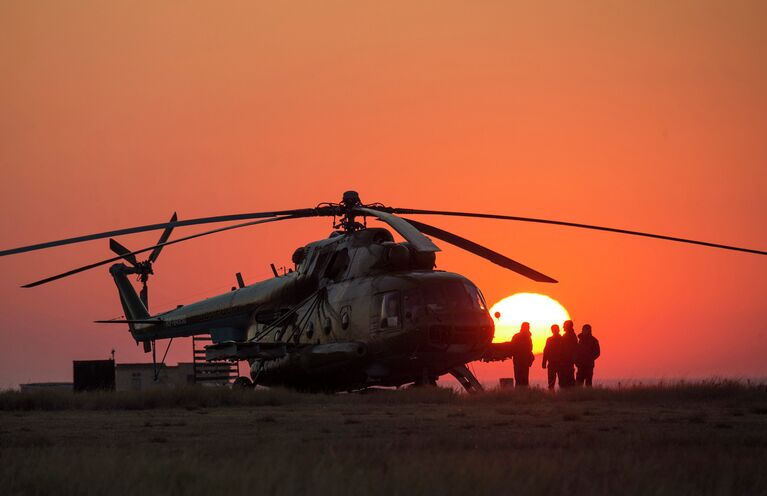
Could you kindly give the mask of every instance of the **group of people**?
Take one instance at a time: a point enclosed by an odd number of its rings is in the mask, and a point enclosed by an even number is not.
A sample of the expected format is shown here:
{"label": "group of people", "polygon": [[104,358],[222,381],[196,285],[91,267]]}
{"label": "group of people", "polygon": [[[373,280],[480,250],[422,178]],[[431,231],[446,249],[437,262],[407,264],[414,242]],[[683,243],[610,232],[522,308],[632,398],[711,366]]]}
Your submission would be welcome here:
{"label": "group of people", "polygon": [[[601,352],[599,342],[592,334],[591,325],[585,323],[580,334],[576,336],[573,322],[569,320],[564,322],[564,334],[560,334],[560,326],[555,324],[551,326],[551,336],[547,339],[542,358],[542,367],[548,371],[548,388],[553,390],[558,381],[560,388],[566,388],[578,385],[590,387],[592,383],[595,363]],[[532,341],[529,323],[523,322],[519,331],[512,338],[514,377],[516,386],[525,387],[529,385],[529,370],[535,359],[532,349]]]}

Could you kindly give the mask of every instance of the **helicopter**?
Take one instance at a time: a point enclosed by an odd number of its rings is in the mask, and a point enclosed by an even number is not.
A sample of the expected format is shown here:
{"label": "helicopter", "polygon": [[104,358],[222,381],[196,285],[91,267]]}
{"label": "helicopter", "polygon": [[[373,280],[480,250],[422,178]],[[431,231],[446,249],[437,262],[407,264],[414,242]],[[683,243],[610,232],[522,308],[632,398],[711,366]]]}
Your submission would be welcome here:
{"label": "helicopter", "polygon": [[[440,250],[431,237],[465,250],[538,283],[557,283],[555,279],[468,239],[402,215],[436,215],[529,222],[633,235],[762,255],[764,251],[657,234],[555,220],[482,213],[396,208],[377,203],[363,204],[357,191],[346,191],[339,203],[322,203],[313,208],[239,214],[181,220],[174,214],[168,222],[91,234],[0,251],[0,256],[107,238],[116,256],[21,286],[31,288],[108,264],[124,313],[124,319],[100,320],[96,323],[127,325],[132,336],[155,361],[157,340],[210,334],[212,344],[205,347],[206,360],[246,361],[250,365],[249,376],[235,379],[234,387],[280,386],[309,391],[353,391],[375,386],[398,387],[408,384],[435,384],[438,378],[449,373],[469,392],[482,390],[482,385],[466,365],[477,360],[492,361],[509,359],[514,354],[509,343],[493,343],[494,323],[481,290],[464,275],[436,269],[436,254]],[[157,313],[149,312],[148,279],[154,274],[153,266],[165,246],[225,231],[268,223],[314,217],[333,217],[333,230],[328,237],[297,248],[292,256],[293,268],[280,275],[272,264],[273,277],[247,286],[238,272],[238,286],[226,293]],[[131,251],[112,237],[162,229],[161,237],[154,246]],[[171,240],[170,235],[176,227],[246,220],[239,223]],[[366,226],[369,218],[380,220],[406,241],[397,242],[388,228]],[[135,274],[143,286],[138,293],[128,278]],[[147,260],[139,261],[136,256],[150,251]]]}

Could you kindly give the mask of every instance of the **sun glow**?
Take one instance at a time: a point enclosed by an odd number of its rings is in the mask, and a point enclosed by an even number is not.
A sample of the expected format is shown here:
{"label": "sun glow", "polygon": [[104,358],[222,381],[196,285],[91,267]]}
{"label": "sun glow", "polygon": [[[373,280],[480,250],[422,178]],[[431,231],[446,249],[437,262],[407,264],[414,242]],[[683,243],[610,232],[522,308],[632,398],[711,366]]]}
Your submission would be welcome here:
{"label": "sun glow", "polygon": [[550,334],[550,325],[557,324],[562,325],[564,321],[570,319],[569,313],[559,302],[545,295],[533,293],[518,293],[503,299],[492,306],[490,313],[495,323],[495,333],[494,342],[502,342],[509,341],[514,334],[519,331],[522,322],[529,322],[533,344],[533,352],[537,354],[542,352],[546,339]]}

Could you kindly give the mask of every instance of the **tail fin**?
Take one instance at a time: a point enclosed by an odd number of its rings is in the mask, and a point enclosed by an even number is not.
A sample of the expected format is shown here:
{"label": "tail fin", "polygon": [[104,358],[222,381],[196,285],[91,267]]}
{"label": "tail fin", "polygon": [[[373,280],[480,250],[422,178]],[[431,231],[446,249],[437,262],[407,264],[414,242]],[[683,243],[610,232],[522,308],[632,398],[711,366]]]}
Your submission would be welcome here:
{"label": "tail fin", "polygon": [[[128,279],[126,274],[129,268],[123,264],[119,263],[110,267],[110,273],[113,277],[117,287],[126,320],[133,321],[149,320],[151,316]],[[130,329],[134,331],[134,323],[129,323]]]}

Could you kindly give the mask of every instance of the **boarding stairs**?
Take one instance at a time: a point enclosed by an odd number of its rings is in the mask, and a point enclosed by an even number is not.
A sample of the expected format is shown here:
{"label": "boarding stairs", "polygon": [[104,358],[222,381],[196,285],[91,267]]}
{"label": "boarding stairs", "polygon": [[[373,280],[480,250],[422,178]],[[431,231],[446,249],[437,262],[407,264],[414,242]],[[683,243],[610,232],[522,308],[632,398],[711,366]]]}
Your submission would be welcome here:
{"label": "boarding stairs", "polygon": [[239,362],[227,360],[206,360],[206,352],[205,347],[211,345],[212,341],[210,335],[198,335],[192,337],[193,351],[193,360],[194,382],[197,384],[212,384],[225,385],[230,383],[239,376]]}

